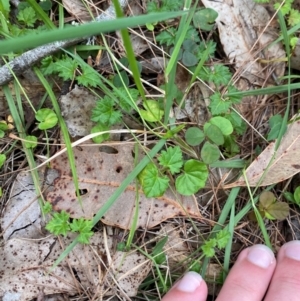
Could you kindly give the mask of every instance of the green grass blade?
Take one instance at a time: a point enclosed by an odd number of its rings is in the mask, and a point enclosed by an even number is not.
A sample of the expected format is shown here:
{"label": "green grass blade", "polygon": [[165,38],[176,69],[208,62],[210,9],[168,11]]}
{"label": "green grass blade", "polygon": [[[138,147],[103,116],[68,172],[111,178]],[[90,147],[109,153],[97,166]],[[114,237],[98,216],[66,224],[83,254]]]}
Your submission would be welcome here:
{"label": "green grass blade", "polygon": [[228,229],[230,233],[230,238],[225,248],[224,260],[223,267],[224,271],[223,272],[223,279],[225,279],[229,271],[231,255],[232,246],[234,231],[234,225],[235,207],[235,203],[233,203],[231,207],[229,224],[228,225]]}
{"label": "green grass blade", "polygon": [[69,27],[61,29],[55,29],[40,33],[39,34],[33,33],[24,36],[2,41],[0,43],[0,54],[4,54],[10,52],[17,52],[25,49],[32,48],[53,42],[78,38],[82,38],[122,29],[135,26],[162,21],[168,19],[177,17],[185,14],[188,12],[164,12],[138,16],[98,22],[93,22],[74,27]]}
{"label": "green grass blade", "polygon": [[244,168],[246,163],[245,160],[241,159],[228,159],[230,160],[217,161],[211,164],[210,163],[210,167],[221,168]]}
{"label": "green grass blade", "polygon": [[[281,140],[285,132],[289,116],[290,105],[291,91],[291,87],[290,89],[291,83],[291,79],[292,78],[288,77],[288,87],[287,91],[288,93],[287,104],[285,112],[281,126],[278,137],[276,141],[275,148],[276,151],[280,145]],[[291,72],[291,68],[290,55],[291,55],[290,51],[289,36],[288,36],[286,24],[283,15],[279,9],[278,16],[278,18],[280,26],[284,41],[285,48],[288,59],[288,73],[290,76]]]}
{"label": "green grass blade", "polygon": [[[143,100],[144,101],[146,101],[144,89],[141,81],[138,66],[133,48],[127,28],[123,29],[121,29],[121,33],[123,42],[126,52],[127,57],[129,64],[134,80],[135,83],[138,89]],[[113,2],[115,9],[117,17],[120,18],[124,17],[122,9],[118,0],[113,0]]]}
{"label": "green grass blade", "polygon": [[[137,229],[138,220],[139,206],[140,195],[139,188],[139,182],[136,178],[135,183],[136,192],[135,197],[135,208],[134,213],[132,217],[132,221],[131,226],[126,244],[126,250],[130,250],[129,249],[132,243],[136,229]],[[134,166],[137,166],[138,162],[139,154],[139,145],[137,142],[135,145],[134,154],[135,152],[134,162]]]}
{"label": "green grass blade", "polygon": [[253,198],[253,194],[248,183],[248,179],[247,179],[245,170],[243,170],[243,174],[247,187],[250,197],[253,209],[259,226],[263,235],[264,239],[266,245],[272,249],[272,248],[269,236],[267,233],[265,225],[260,213],[256,206]]}
{"label": "green grass blade", "polygon": [[[164,111],[164,125],[167,125],[169,122],[169,117],[171,108],[173,104],[172,91],[175,84],[175,79],[177,68],[178,56],[181,46],[184,41],[188,28],[193,16],[194,11],[198,1],[197,0],[191,12],[190,10],[188,16],[186,15],[181,18],[177,34],[175,40],[175,46],[165,71],[166,85],[166,98]],[[189,9],[191,4],[189,0],[185,4],[185,9]]]}
{"label": "green grass blade", "polygon": [[291,91],[300,88],[300,83],[292,83],[294,84],[287,85],[283,85],[265,88],[251,90],[245,91],[241,91],[230,93],[225,94],[224,97],[238,96],[243,97],[249,96],[275,94],[285,92],[289,90],[290,89]]}
{"label": "green grass blade", "polygon": [[[224,226],[230,212],[232,208],[232,206],[235,206],[235,201],[237,197],[240,190],[240,187],[236,187],[231,190],[227,200],[218,220],[218,223],[214,226],[208,239],[215,237],[215,236]],[[210,260],[206,257],[203,261],[201,270],[201,274],[204,278],[206,271],[209,261]],[[234,225],[236,225],[236,221],[234,219]],[[225,229],[230,230],[226,226]]]}
{"label": "green grass blade", "polygon": [[[300,29],[300,23],[287,30],[287,34],[288,36],[292,36],[295,33]],[[284,41],[284,37],[282,34],[281,36],[269,45],[268,47],[270,47],[275,44],[282,41],[283,39]]]}
{"label": "green grass blade", "polygon": [[69,162],[72,174],[72,176],[76,192],[77,197],[80,204],[82,206],[79,189],[79,183],[76,169],[76,165],[73,150],[71,144],[70,138],[67,127],[61,113],[59,105],[52,89],[48,82],[42,73],[39,69],[35,67],[34,70],[37,76],[45,88],[48,94],[53,106],[55,112],[58,118],[59,124],[61,128],[63,135],[64,141],[66,145]]}
{"label": "green grass blade", "polygon": [[[2,88],[8,104],[10,112],[14,120],[18,133],[22,139],[26,139],[25,126],[22,121],[24,116],[20,116],[20,112],[18,110],[16,106],[10,90],[6,84]],[[42,194],[40,188],[40,184],[38,172],[36,168],[35,169],[36,165],[33,152],[32,149],[30,149],[26,148],[24,143],[22,140],[22,150],[24,151],[31,173],[36,193],[38,197],[38,200],[41,207],[43,203],[42,197],[41,199]]]}
{"label": "green grass blade", "polygon": [[60,3],[58,3],[59,20],[59,28],[62,29],[63,29],[65,25],[64,22],[64,8],[62,4]]}

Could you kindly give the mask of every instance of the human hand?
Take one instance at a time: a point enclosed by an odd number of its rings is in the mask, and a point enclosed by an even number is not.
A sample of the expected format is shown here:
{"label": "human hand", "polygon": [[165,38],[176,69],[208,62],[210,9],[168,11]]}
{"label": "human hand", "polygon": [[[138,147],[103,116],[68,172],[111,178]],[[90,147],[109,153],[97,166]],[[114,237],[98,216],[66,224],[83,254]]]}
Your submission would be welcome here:
{"label": "human hand", "polygon": [[[300,241],[292,241],[282,246],[277,257],[277,263],[273,253],[269,248],[263,245],[256,245],[243,250],[232,268],[217,298],[217,301],[260,301],[265,297],[264,301],[282,301],[286,300],[293,301],[300,301]],[[207,297],[207,285],[202,279],[200,275],[194,272],[188,272],[185,276],[174,285],[161,301],[205,301]]]}

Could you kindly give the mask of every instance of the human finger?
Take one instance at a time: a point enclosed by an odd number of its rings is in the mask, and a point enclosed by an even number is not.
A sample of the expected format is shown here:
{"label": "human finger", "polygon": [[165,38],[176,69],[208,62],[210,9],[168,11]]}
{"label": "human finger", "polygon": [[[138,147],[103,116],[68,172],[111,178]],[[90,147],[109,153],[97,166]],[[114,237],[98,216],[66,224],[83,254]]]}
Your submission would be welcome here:
{"label": "human finger", "polygon": [[276,265],[275,257],[272,251],[267,247],[263,245],[255,245],[243,250],[240,254],[236,262],[228,275],[222,288],[216,300],[219,301],[261,301],[266,292]]}
{"label": "human finger", "polygon": [[295,301],[299,301],[300,299],[300,241],[291,241],[282,246],[278,253],[277,260],[277,265],[273,276],[271,282],[268,292],[266,296],[265,301],[280,301],[284,300]]}
{"label": "human finger", "polygon": [[188,272],[184,277],[177,282],[163,298],[161,301],[205,301],[207,298],[207,286],[205,282],[200,275],[195,272]]}

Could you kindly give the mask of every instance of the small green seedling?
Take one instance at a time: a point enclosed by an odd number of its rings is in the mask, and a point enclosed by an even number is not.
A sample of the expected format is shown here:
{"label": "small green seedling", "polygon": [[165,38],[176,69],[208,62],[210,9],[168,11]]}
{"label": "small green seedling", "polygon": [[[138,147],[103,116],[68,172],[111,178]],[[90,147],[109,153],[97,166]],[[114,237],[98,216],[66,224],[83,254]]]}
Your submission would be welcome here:
{"label": "small green seedling", "polygon": [[[55,235],[62,235],[66,236],[68,232],[74,232],[79,233],[78,241],[83,244],[89,244],[89,238],[94,234],[91,230],[93,226],[92,220],[87,220],[83,218],[78,219],[74,219],[70,223],[70,215],[64,211],[59,212],[55,212],[50,220],[46,226],[46,229],[50,232]],[[49,210],[51,205],[45,205],[43,209],[44,212]]]}
{"label": "small green seedling", "polygon": [[17,8],[19,9],[19,11],[17,15],[17,18],[20,23],[28,27],[34,27],[35,23],[38,19],[34,9],[31,7],[30,6],[28,7],[22,8],[21,6]]}
{"label": "small green seedling", "polygon": [[[115,75],[114,76],[112,80],[113,83],[116,88],[121,88],[125,86],[129,86],[129,77],[127,71],[123,69],[123,67],[116,65],[117,68],[119,72]],[[124,57],[120,59],[120,63],[126,67],[128,69],[130,69],[128,58]],[[137,64],[139,72],[141,73],[142,69],[142,67],[141,63],[137,61]]]}
{"label": "small green seedling", "polygon": [[215,254],[215,249],[219,249],[220,250],[225,248],[229,240],[231,235],[229,231],[222,229],[224,230],[219,231],[215,238],[212,238],[207,241],[203,244],[201,248],[203,252],[204,255],[209,258],[213,257]]}
{"label": "small green seedling", "polygon": [[[185,40],[183,43],[178,56],[178,59],[182,61],[183,64],[188,67],[196,66],[198,64],[199,60],[198,55],[197,57],[199,46],[195,41],[191,40]],[[171,48],[170,53],[171,55],[174,49],[174,48]]]}
{"label": "small green seedling", "polygon": [[78,84],[87,87],[97,87],[100,82],[100,78],[97,73],[93,69],[93,68],[87,65],[79,65],[78,61],[73,58],[66,55],[64,55],[60,58],[54,60],[52,56],[44,58],[41,62],[41,70],[45,76],[46,75],[56,74],[64,80],[76,80]]}
{"label": "small green seedling", "polygon": [[188,144],[192,146],[197,146],[201,144],[204,140],[205,139],[205,135],[203,131],[200,128],[196,127],[190,127],[185,133],[185,139]]}
{"label": "small green seedling", "polygon": [[263,191],[259,198],[259,205],[258,207],[259,211],[263,218],[266,218],[272,220],[282,220],[286,218],[288,216],[289,212],[289,206],[287,203],[283,202],[278,202],[275,197],[275,196],[272,192],[268,191]]}
{"label": "small green seedling", "polygon": [[220,151],[217,145],[211,143],[207,141],[208,142],[205,142],[201,149],[201,153],[200,154],[203,161],[207,164],[211,164],[215,162],[219,159],[220,155]]}
{"label": "small green seedling", "polygon": [[[205,139],[209,140],[202,145],[200,154],[202,159],[205,164],[211,164],[217,161],[220,157],[220,153],[219,146],[225,145],[225,148],[234,146],[234,138],[230,135],[233,133],[234,129],[233,125],[227,116],[225,115],[227,117],[217,116],[212,117],[209,121],[205,123],[203,127],[203,131],[196,127],[192,127],[187,130],[185,134],[185,138],[187,143],[192,146],[199,146]],[[228,146],[224,144],[227,142]]]}
{"label": "small green seedling", "polygon": [[156,244],[156,245],[153,249],[151,253],[151,257],[152,257],[156,264],[160,265],[166,262],[166,258],[167,259],[163,249],[168,240],[168,236],[166,236]]}
{"label": "small green seedling", "polygon": [[45,108],[38,110],[35,115],[35,118],[39,121],[38,128],[41,130],[46,130],[52,128],[58,123],[58,119],[57,116],[54,111],[48,108]]}
{"label": "small green seedling", "polygon": [[25,147],[29,149],[29,148],[33,148],[32,149],[36,147],[37,145],[37,137],[28,135],[27,137],[26,135]]}
{"label": "small green seedling", "polygon": [[5,132],[9,130],[9,127],[6,121],[2,120],[0,122],[0,138],[3,138],[5,134]]}
{"label": "small green seedling", "polygon": [[[182,9],[182,1],[180,0],[164,0],[160,1],[149,1],[147,4],[147,13],[163,12],[168,11],[177,11]],[[153,23],[147,23],[146,26],[148,30],[153,31],[157,22]]]}
{"label": "small green seedling", "polygon": [[[94,133],[107,131],[111,128],[103,124],[99,123],[98,124],[93,127],[92,126],[91,133]],[[109,140],[110,136],[109,132],[104,134],[100,135],[93,138],[92,139],[94,143],[98,143],[99,144],[103,142],[104,141]]]}
{"label": "small green seedling", "polygon": [[46,203],[42,206],[42,210],[44,214],[47,214],[51,212],[52,210],[52,206],[50,202],[44,202]]}
{"label": "small green seedling", "polygon": [[3,166],[6,160],[6,155],[4,154],[0,154],[0,168]]}
{"label": "small green seedling", "polygon": [[285,198],[290,202],[298,205],[299,207],[300,205],[300,186],[299,186],[295,189],[294,193],[289,192],[285,192],[284,195]]}
{"label": "small green seedling", "polygon": [[[127,91],[123,88],[119,88],[118,91],[113,91],[113,98],[106,95],[98,100],[95,107],[92,112],[91,120],[97,123],[91,130],[92,133],[107,131],[114,125],[120,122],[124,111],[126,113],[131,113],[139,97],[139,93],[138,90],[129,88]],[[100,143],[108,139],[109,139],[109,133],[98,136],[92,139],[96,143]]]}
{"label": "small green seedling", "polygon": [[196,12],[193,17],[193,24],[195,27],[204,31],[209,31],[213,29],[215,21],[218,16],[218,13],[214,10],[210,8],[204,8],[206,9],[202,9]]}
{"label": "small green seedling", "polygon": [[158,157],[159,167],[153,163],[148,164],[139,175],[138,178],[144,192],[147,197],[158,197],[163,195],[169,186],[170,177],[175,176],[175,187],[178,192],[183,195],[192,195],[204,187],[208,176],[208,171],[207,167],[204,163],[197,160],[191,159],[185,162],[184,163],[182,152],[179,146],[169,147],[165,150],[161,152],[160,156]]}
{"label": "small green seedling", "polygon": [[[277,114],[270,118],[269,123],[270,131],[267,136],[267,140],[269,141],[277,139],[278,136],[282,125],[283,119],[283,118],[281,115]],[[286,125],[284,131],[286,131],[287,127]]]}
{"label": "small green seedling", "polygon": [[149,122],[156,122],[161,120],[164,114],[164,110],[161,109],[159,102],[158,102],[154,100],[146,100],[143,104],[145,110],[141,109],[140,111],[140,115],[141,115],[143,119]]}

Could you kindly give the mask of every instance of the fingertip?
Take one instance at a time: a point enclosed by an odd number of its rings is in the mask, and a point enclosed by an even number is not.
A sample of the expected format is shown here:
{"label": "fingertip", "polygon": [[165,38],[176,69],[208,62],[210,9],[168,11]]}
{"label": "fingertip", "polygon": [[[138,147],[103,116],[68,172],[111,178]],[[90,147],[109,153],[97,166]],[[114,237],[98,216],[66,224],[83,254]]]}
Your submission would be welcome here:
{"label": "fingertip", "polygon": [[175,288],[180,291],[186,293],[191,293],[195,292],[198,287],[200,287],[201,284],[203,280],[200,274],[192,271],[184,275],[184,276],[181,280],[177,282]]}
{"label": "fingertip", "polygon": [[259,267],[266,269],[273,265],[276,260],[275,259],[274,253],[267,246],[258,244],[248,248],[247,256],[247,260],[253,264]]}
{"label": "fingertip", "polygon": [[205,282],[199,274],[195,272],[188,272],[179,280],[163,298],[162,301],[183,301],[181,300],[188,301],[202,301],[206,300],[207,296],[207,286]]}

